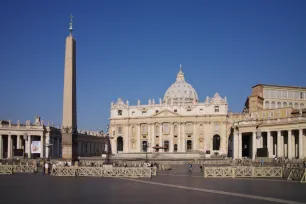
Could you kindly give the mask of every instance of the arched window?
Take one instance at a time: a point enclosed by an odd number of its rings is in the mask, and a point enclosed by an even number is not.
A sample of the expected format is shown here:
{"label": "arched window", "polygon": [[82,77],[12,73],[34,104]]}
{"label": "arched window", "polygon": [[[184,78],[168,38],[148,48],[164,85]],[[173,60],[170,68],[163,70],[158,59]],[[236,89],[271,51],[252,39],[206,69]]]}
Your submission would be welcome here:
{"label": "arched window", "polygon": [[200,126],[200,132],[203,132],[204,130],[204,128],[202,124]]}
{"label": "arched window", "polygon": [[272,101],[271,104],[271,109],[275,109],[276,107],[276,105],[274,101]]}
{"label": "arched window", "polygon": [[269,101],[266,101],[265,104],[265,109],[269,109],[270,108],[270,104]]}
{"label": "arched window", "polygon": [[304,109],[304,104],[302,102],[300,105],[301,110],[302,109]]}
{"label": "arched window", "polygon": [[220,150],[220,136],[218,135],[214,135],[213,138],[213,150],[218,150],[216,151]]}
{"label": "arched window", "polygon": [[293,107],[293,105],[290,101],[289,106],[289,107]]}
{"label": "arched window", "polygon": [[277,108],[282,108],[281,102],[278,102],[277,104]]}
{"label": "arched window", "polygon": [[299,104],[297,103],[295,103],[294,106],[295,109],[299,109]]}
{"label": "arched window", "polygon": [[287,102],[284,102],[283,105],[284,108],[287,107]]}

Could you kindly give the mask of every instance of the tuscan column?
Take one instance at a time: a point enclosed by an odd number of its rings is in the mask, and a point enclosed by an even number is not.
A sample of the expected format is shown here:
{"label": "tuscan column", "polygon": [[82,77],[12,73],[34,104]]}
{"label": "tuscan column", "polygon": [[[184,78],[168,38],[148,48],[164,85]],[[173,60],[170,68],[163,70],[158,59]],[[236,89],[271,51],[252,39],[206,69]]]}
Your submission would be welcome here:
{"label": "tuscan column", "polygon": [[45,150],[46,154],[45,157],[48,158],[49,158],[50,154],[50,147],[51,149],[50,142],[50,134],[48,131],[46,134],[45,141],[46,147],[45,145]]}
{"label": "tuscan column", "polygon": [[292,130],[288,130],[288,158],[292,158]]}
{"label": "tuscan column", "polygon": [[252,160],[254,160],[256,158],[257,146],[256,147],[257,143],[256,132],[253,132],[252,137]]}
{"label": "tuscan column", "polygon": [[242,157],[242,132],[239,132],[238,135],[238,149],[237,147],[238,151],[238,158],[241,159]]}
{"label": "tuscan column", "polygon": [[12,140],[11,135],[8,135],[8,158],[12,158],[13,154],[12,156]]}
{"label": "tuscan column", "polygon": [[17,145],[16,149],[21,149],[21,142],[20,135],[17,135]]}
{"label": "tuscan column", "polygon": [[268,154],[268,158],[272,158],[273,148],[271,148],[272,144],[271,146],[271,132],[269,131],[267,131],[267,142]]}
{"label": "tuscan column", "polygon": [[239,159],[239,134],[235,129],[233,139],[233,146],[232,151],[233,151],[232,155],[233,153],[233,158],[237,159],[238,157]]}
{"label": "tuscan column", "polygon": [[281,156],[281,132],[279,129],[277,132],[277,155],[276,153],[277,157],[279,157]]}
{"label": "tuscan column", "polygon": [[44,158],[44,137],[42,134],[40,137],[40,147],[41,145],[40,152],[40,158]]}
{"label": "tuscan column", "polygon": [[304,148],[303,145],[304,144],[303,137],[303,129],[299,129],[299,158],[302,159],[304,158],[304,154],[303,149]]}
{"label": "tuscan column", "polygon": [[0,159],[4,158],[3,157],[3,139],[1,134],[0,136]]}
{"label": "tuscan column", "polygon": [[28,135],[27,138],[27,146],[28,158],[31,158],[31,135]]}

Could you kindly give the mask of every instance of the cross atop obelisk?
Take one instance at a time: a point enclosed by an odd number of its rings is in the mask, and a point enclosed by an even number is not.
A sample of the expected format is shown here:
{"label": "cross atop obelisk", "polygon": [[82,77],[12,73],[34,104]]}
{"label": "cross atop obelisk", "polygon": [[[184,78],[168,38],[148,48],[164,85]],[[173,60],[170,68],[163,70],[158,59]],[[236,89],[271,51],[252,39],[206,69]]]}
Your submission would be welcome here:
{"label": "cross atop obelisk", "polygon": [[69,26],[70,35],[72,35],[73,27],[73,16],[74,15],[70,14],[69,19],[70,19]]}
{"label": "cross atop obelisk", "polygon": [[76,157],[76,143],[75,145],[77,133],[76,131],[77,129],[77,120],[76,97],[76,42],[72,35],[72,20],[73,16],[70,14],[70,28],[69,26],[70,35],[66,39],[65,61],[64,76],[64,82],[63,105],[63,109],[62,132],[62,155],[63,159],[67,159],[72,160]]}

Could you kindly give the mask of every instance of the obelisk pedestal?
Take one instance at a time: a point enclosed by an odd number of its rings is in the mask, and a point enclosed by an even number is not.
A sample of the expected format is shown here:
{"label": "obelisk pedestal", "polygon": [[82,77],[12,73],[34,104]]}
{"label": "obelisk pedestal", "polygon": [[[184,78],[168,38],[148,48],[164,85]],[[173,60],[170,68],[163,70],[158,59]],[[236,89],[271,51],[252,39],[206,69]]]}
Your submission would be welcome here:
{"label": "obelisk pedestal", "polygon": [[76,42],[72,35],[72,17],[71,15],[70,30],[70,35],[66,39],[65,61],[64,82],[63,105],[63,110],[62,133],[62,159],[72,160],[76,159],[77,155],[77,139],[76,141],[77,133],[77,121],[76,98]]}

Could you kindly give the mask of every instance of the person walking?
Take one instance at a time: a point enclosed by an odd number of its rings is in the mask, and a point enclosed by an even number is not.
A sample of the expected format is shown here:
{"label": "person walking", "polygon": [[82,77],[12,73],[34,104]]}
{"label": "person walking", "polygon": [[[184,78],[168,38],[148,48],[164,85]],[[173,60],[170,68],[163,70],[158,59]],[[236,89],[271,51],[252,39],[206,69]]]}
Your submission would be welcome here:
{"label": "person walking", "polygon": [[47,160],[45,163],[45,167],[44,165],[45,169],[45,175],[48,175],[49,173],[49,164]]}

